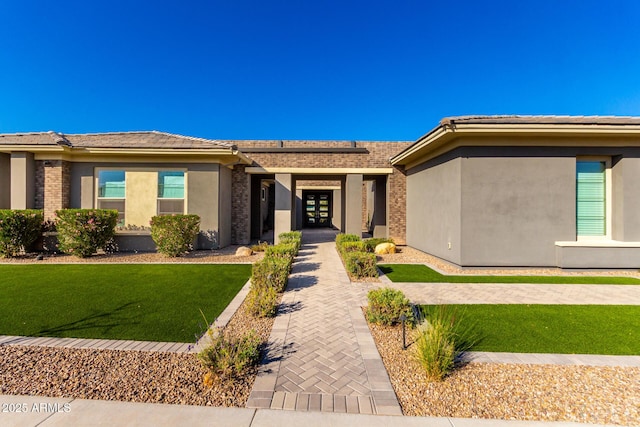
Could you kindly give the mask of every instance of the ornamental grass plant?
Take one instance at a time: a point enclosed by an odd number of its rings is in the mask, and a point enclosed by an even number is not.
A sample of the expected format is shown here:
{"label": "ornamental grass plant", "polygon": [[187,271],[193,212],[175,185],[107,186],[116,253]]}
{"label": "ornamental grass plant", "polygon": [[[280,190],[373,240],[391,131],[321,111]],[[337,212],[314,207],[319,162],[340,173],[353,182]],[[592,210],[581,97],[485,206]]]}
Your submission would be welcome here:
{"label": "ornamental grass plant", "polygon": [[204,380],[205,384],[209,386],[213,385],[213,378],[228,379],[243,375],[248,369],[258,364],[260,359],[260,352],[261,340],[253,329],[246,334],[239,336],[235,336],[229,331],[221,329],[209,329],[207,332],[210,344],[198,353],[198,358],[207,371]]}
{"label": "ornamental grass plant", "polygon": [[416,336],[415,357],[421,365],[430,381],[442,381],[454,368],[457,360],[464,352],[470,350],[479,339],[474,323],[469,320],[463,311],[455,307],[444,305],[428,306],[425,312],[425,320],[417,327]]}

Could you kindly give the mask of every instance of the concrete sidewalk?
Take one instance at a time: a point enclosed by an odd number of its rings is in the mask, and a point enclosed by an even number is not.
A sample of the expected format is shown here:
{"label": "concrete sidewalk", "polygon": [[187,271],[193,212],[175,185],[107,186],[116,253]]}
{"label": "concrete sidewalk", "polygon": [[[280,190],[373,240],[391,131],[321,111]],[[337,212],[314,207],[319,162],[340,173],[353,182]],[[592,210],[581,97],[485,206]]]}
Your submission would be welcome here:
{"label": "concrete sidewalk", "polygon": [[586,427],[586,424],[562,422],[511,421],[488,419],[443,418],[431,417],[411,417],[313,412],[305,412],[259,409],[156,404],[26,396],[12,396],[0,395],[0,425],[4,427],[37,427],[98,426],[222,426],[245,427],[301,426],[310,427],[339,427],[356,426],[379,427],[487,427],[491,426],[502,427]]}

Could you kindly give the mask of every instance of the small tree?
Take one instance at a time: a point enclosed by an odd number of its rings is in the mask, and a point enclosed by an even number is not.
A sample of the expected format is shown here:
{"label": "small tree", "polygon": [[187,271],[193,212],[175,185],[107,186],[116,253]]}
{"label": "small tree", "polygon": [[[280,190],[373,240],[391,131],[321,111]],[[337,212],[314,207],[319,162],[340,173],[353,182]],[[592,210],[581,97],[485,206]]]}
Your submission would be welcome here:
{"label": "small tree", "polygon": [[30,247],[37,239],[40,235],[43,221],[43,215],[41,211],[37,210],[0,210],[0,256],[5,257],[15,257],[22,251],[28,251]]}
{"label": "small tree", "polygon": [[157,247],[157,251],[169,257],[177,257],[192,249],[193,242],[199,233],[200,216],[196,215],[191,215],[175,214],[177,215],[154,216],[151,220],[151,235]]}
{"label": "small tree", "polygon": [[88,257],[95,253],[99,249],[105,249],[112,240],[115,233],[115,229],[118,219],[118,210],[88,209],[64,209],[56,211],[56,227],[58,234],[59,247],[61,251],[81,258]]}

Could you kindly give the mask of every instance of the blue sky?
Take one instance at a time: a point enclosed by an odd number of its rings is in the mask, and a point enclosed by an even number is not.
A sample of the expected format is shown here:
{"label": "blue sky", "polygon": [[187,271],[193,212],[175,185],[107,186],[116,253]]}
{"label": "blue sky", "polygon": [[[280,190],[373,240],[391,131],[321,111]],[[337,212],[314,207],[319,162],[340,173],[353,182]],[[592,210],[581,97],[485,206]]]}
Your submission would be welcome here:
{"label": "blue sky", "polygon": [[137,1],[133,0],[73,1],[0,0],[0,133],[56,130],[67,133],[143,130],[156,130],[214,139],[303,139],[414,140],[434,127],[442,117],[454,115],[493,114],[640,115],[640,1],[543,0],[531,2],[509,1],[299,1],[241,1]]}

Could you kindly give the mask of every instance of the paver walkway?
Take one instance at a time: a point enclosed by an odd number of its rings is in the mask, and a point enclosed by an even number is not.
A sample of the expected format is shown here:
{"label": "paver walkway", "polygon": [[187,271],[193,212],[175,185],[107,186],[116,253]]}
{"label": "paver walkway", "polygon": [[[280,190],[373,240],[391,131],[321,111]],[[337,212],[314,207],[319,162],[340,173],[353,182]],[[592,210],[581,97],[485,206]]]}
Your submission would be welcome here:
{"label": "paver walkway", "polygon": [[351,284],[335,249],[335,231],[318,229],[304,231],[303,245],[294,265],[287,289],[282,300],[283,309],[276,318],[270,339],[270,348],[258,375],[248,402],[247,407],[314,411],[402,415],[401,410],[386,371],[372,338],[360,307],[365,305],[365,286]]}
{"label": "paver walkway", "polygon": [[483,283],[479,284],[467,283],[416,283],[392,282],[385,276],[381,276],[381,284],[401,290],[413,303],[420,304],[585,304],[608,305],[640,305],[640,285],[608,285],[548,284],[497,284]]}

